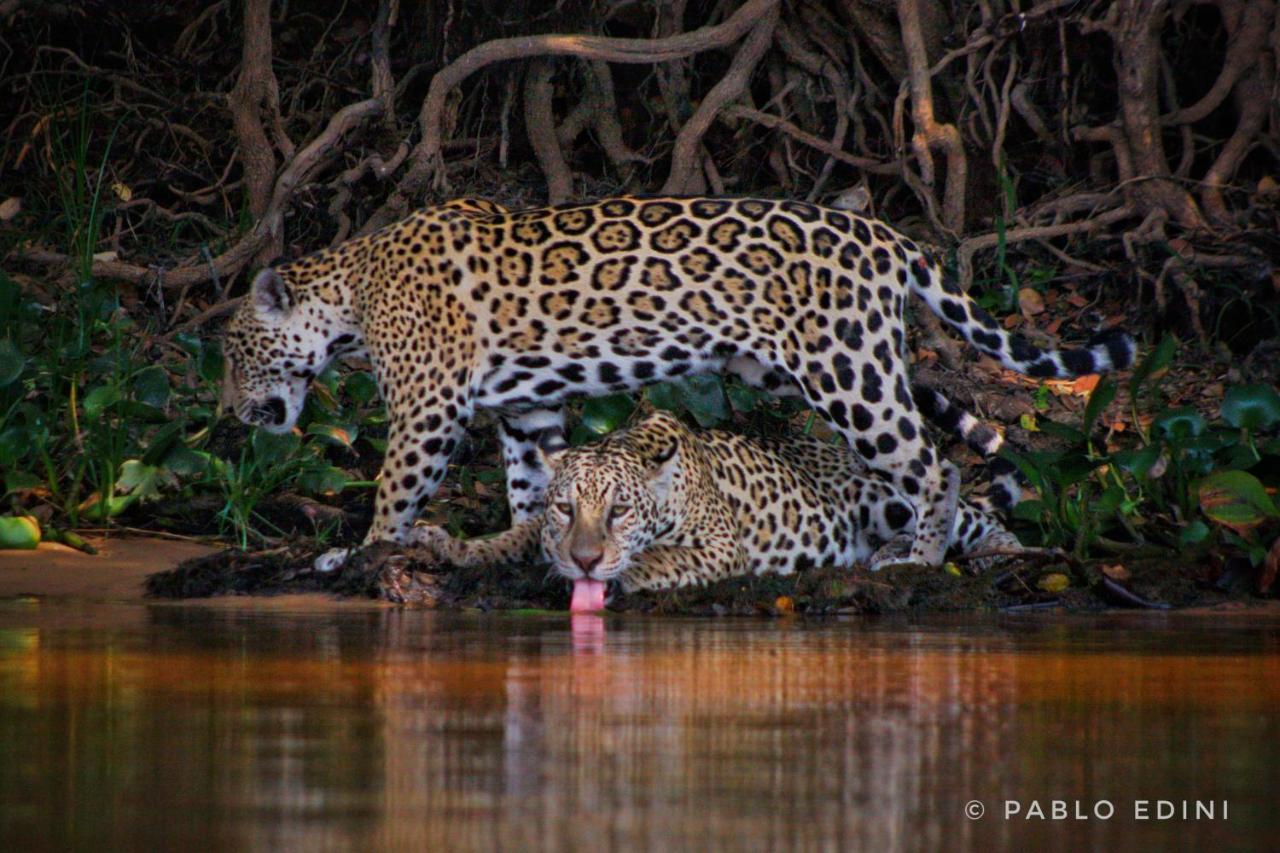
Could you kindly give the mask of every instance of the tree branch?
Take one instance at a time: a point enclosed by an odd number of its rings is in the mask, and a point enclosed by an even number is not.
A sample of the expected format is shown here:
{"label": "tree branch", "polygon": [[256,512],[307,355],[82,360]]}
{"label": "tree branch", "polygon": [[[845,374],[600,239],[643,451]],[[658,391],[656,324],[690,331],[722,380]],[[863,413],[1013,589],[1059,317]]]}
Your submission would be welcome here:
{"label": "tree branch", "polygon": [[626,39],[597,36],[552,34],[491,40],[468,51],[433,77],[418,118],[423,137],[411,155],[409,169],[389,198],[370,218],[360,231],[367,233],[404,216],[408,212],[410,199],[419,198],[431,180],[444,178],[440,160],[446,99],[450,92],[473,73],[495,62],[544,55],[569,55],[581,58],[624,63],[649,63],[669,61],[735,42],[778,5],[779,0],[749,0],[723,23],[663,39]]}
{"label": "tree branch", "polygon": [[662,189],[662,194],[677,194],[691,192],[694,188],[690,185],[700,162],[698,153],[703,137],[718,113],[725,105],[741,96],[760,61],[769,48],[778,18],[777,5],[766,10],[738,51],[725,75],[707,94],[689,119],[680,130],[673,148],[671,171]]}

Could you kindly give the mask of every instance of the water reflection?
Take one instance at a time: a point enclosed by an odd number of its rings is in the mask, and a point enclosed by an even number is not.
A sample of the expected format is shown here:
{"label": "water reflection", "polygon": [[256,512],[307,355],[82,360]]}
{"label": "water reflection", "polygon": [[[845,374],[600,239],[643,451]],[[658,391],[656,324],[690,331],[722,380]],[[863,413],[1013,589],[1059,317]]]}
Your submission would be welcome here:
{"label": "water reflection", "polygon": [[[1279,768],[1280,623],[1230,625],[1191,619],[831,623],[679,620],[582,616],[443,615],[373,609],[330,612],[0,602],[0,848],[102,846],[487,848],[491,847],[912,848],[1003,843],[1065,850],[1091,846],[1265,842],[1280,828],[1272,802]],[[1114,801],[1112,821],[1002,821],[1002,800]],[[1229,822],[1139,822],[1131,820],[1133,798],[1230,800]],[[971,798],[986,802],[987,817],[969,822],[961,811]]]}

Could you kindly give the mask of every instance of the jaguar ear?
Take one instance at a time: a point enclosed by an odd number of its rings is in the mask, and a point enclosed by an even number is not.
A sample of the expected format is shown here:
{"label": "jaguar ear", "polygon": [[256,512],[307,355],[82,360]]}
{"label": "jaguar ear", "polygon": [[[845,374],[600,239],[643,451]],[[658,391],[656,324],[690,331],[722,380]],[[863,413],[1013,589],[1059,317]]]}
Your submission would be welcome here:
{"label": "jaguar ear", "polygon": [[279,319],[288,313],[294,304],[293,295],[289,287],[277,271],[271,268],[264,268],[257,274],[252,283],[250,295],[255,308],[259,314],[270,318]]}
{"label": "jaguar ear", "polygon": [[562,436],[557,430],[553,438],[550,434],[551,430],[543,433],[536,447],[536,452],[542,466],[553,474],[563,460],[564,455],[568,448]]}
{"label": "jaguar ear", "polygon": [[681,456],[678,443],[674,439],[669,444],[657,448],[649,460],[649,478],[654,493],[659,503],[665,501],[673,486],[680,469],[681,461]]}

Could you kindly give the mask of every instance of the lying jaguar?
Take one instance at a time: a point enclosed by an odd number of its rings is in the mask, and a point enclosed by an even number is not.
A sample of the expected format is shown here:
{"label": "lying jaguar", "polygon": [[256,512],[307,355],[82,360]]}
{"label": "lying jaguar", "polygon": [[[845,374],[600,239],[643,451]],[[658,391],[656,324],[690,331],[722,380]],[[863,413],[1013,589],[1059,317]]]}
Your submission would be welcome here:
{"label": "lying jaguar", "polygon": [[[575,583],[573,609],[600,609],[606,581],[617,579],[624,590],[667,588],[765,572],[787,573],[815,565],[846,567],[865,562],[873,569],[908,550],[917,521],[916,511],[900,490],[871,473],[848,448],[806,435],[775,439],[754,439],[719,431],[692,432],[672,415],[659,410],[629,429],[611,434],[595,444],[545,453],[544,463],[552,472],[544,515],[514,523],[511,529],[490,539],[456,540],[439,526],[416,527],[417,538],[440,559],[457,566],[485,566],[532,561],[544,555],[554,570]],[[1021,543],[987,512],[961,499],[947,545],[960,556],[990,550],[1017,551]],[[960,483],[955,467],[944,461],[946,487],[953,499]],[[994,558],[979,558],[980,567]]]}
{"label": "lying jaguar", "polygon": [[[539,513],[550,474],[535,451],[541,434],[563,430],[562,404],[570,398],[624,391],[693,373],[728,370],[749,380],[782,378],[834,427],[869,467],[892,483],[916,516],[914,539],[903,561],[937,565],[943,559],[957,507],[940,458],[925,433],[908,381],[904,311],[911,292],[977,348],[1015,370],[1037,377],[1067,377],[1128,366],[1134,343],[1120,331],[1105,331],[1081,349],[1043,350],[1011,334],[965,294],[929,252],[881,223],[846,212],[793,201],[705,198],[614,198],[592,203],[510,212],[488,202],[464,200],[425,209],[381,230],[259,274],[227,327],[225,403],[244,421],[281,433],[294,427],[311,380],[337,356],[363,355],[372,362],[391,426],[367,541],[410,542],[416,510],[436,492],[463,432],[480,408],[499,414],[512,516],[518,523]],[[325,556],[317,567],[334,567],[346,556],[341,550]]]}

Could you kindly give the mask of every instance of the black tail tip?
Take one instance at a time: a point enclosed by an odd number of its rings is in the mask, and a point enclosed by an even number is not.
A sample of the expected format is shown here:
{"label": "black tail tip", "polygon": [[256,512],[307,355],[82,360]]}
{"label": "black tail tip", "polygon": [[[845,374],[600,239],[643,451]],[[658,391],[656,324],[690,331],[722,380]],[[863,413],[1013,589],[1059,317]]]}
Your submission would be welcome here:
{"label": "black tail tip", "polygon": [[1111,365],[1111,369],[1123,369],[1128,367],[1134,362],[1136,355],[1136,343],[1130,335],[1119,329],[1108,329],[1094,336],[1089,342],[1090,348],[1103,347],[1107,352]]}

